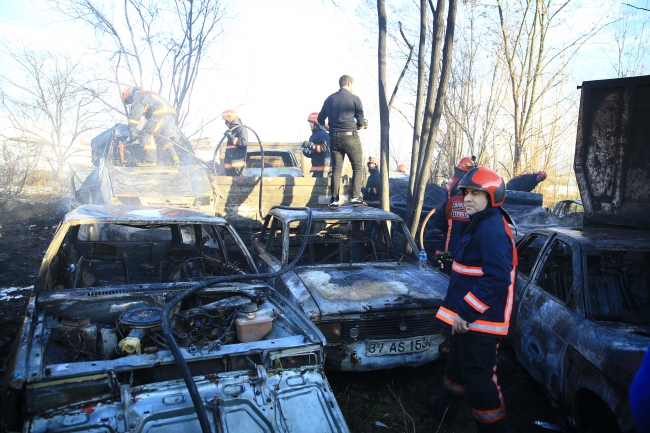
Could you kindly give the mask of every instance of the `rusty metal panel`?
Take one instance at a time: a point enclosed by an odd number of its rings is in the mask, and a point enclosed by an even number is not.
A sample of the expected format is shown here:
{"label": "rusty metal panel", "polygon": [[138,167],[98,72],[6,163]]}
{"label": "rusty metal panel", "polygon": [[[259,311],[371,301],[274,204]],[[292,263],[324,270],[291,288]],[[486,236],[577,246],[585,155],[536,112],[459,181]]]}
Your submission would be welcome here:
{"label": "rusty metal panel", "polygon": [[650,76],[643,76],[608,80],[583,82],[576,143],[574,167],[588,223],[621,225],[650,230],[650,221],[647,217],[650,211],[650,145],[650,121]]}

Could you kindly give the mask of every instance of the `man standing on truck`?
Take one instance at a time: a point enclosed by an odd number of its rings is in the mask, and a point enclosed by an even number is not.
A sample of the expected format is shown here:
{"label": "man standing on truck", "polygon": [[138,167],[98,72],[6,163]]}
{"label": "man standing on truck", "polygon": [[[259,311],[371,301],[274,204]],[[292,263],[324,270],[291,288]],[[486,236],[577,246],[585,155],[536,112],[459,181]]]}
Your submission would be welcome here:
{"label": "man standing on truck", "polygon": [[454,174],[450,176],[446,187],[448,196],[448,199],[444,201],[434,215],[434,224],[435,228],[441,231],[443,235],[436,249],[436,256],[434,259],[440,264],[440,268],[448,274],[451,270],[451,263],[454,252],[457,246],[464,228],[469,224],[469,218],[466,213],[463,194],[458,190],[457,185],[461,178],[471,169],[477,166],[475,161],[476,157],[463,157],[458,162],[454,168]]}
{"label": "man standing on truck", "polygon": [[522,174],[511,179],[506,185],[507,190],[515,191],[519,191],[530,192],[537,187],[537,185],[546,179],[547,175],[545,171],[540,171],[536,173]]}
{"label": "man standing on truck", "polygon": [[364,199],[369,206],[377,208],[381,208],[381,181],[379,169],[379,160],[374,157],[370,157],[367,163],[367,167],[370,174],[367,180],[366,187],[361,189]]}
{"label": "man standing on truck", "polygon": [[312,177],[317,178],[328,178],[331,172],[330,136],[323,126],[319,125],[317,118],[319,112],[313,112],[308,116],[308,120],[312,133],[308,141],[303,141],[301,145],[301,149],[304,156],[311,159],[311,164],[310,172],[312,172]]}
{"label": "man standing on truck", "polygon": [[442,386],[436,397],[430,401],[435,414],[438,418],[451,420],[456,414],[463,399],[467,395],[478,432],[507,433],[506,410],[497,377],[496,357],[500,339],[507,335],[513,303],[517,256],[514,239],[500,207],[505,201],[506,191],[504,181],[499,174],[486,167],[475,167],[460,180],[458,187],[463,193],[466,210],[470,220],[456,250],[447,294],[436,316],[439,320],[452,327],[451,348],[448,357]]}
{"label": "man standing on truck", "polygon": [[366,206],[361,194],[361,188],[363,164],[363,158],[360,140],[357,131],[367,127],[367,123],[364,118],[363,108],[360,98],[353,94],[354,79],[350,76],[344,75],[339,78],[339,91],[330,95],[325,101],[317,118],[319,125],[325,125],[325,120],[329,117],[329,131],[331,143],[332,166],[333,170],[331,185],[331,195],[329,207],[336,210],[339,205],[339,190],[341,174],[345,155],[349,157],[353,172],[351,193],[352,197],[350,203],[354,206]]}
{"label": "man standing on truck", "polygon": [[137,164],[139,166],[156,166],[158,162],[157,148],[159,143],[169,153],[172,165],[178,165],[180,161],[174,147],[178,141],[179,136],[176,111],[169,102],[154,92],[142,90],[136,87],[127,87],[122,94],[122,100],[125,105],[130,105],[128,120],[130,138],[133,142],[135,130],[143,116],[147,121],[140,132],[139,137],[143,152],[143,156]]}
{"label": "man standing on truck", "polygon": [[222,118],[228,128],[224,134],[227,138],[226,151],[224,160],[225,176],[246,176],[246,162],[248,138],[248,134],[247,130],[243,125],[238,115],[234,110],[229,109],[222,112]]}

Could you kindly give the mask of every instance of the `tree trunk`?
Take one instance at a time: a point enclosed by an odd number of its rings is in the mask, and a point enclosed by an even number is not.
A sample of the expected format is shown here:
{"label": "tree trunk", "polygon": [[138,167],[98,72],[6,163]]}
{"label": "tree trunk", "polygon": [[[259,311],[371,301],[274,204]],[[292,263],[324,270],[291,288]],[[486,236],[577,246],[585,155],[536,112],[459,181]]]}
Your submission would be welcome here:
{"label": "tree trunk", "polygon": [[387,94],[386,77],[386,45],[387,23],[385,5],[385,0],[377,0],[378,20],[379,35],[378,36],[378,78],[380,125],[380,173],[382,186],[381,205],[384,210],[390,210],[389,177],[389,137],[390,123]]}

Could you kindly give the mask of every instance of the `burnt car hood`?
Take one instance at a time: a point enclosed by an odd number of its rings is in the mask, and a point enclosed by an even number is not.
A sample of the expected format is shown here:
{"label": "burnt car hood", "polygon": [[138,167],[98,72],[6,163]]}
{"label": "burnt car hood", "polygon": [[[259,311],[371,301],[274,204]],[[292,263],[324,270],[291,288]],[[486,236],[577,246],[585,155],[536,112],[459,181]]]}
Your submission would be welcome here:
{"label": "burnt car hood", "polygon": [[205,168],[195,166],[163,167],[127,167],[107,166],[111,183],[112,191],[115,196],[137,197],[160,196],[162,201],[167,197],[186,196],[194,197],[198,195],[212,195],[212,190]]}
{"label": "burnt car hood", "polygon": [[449,281],[446,275],[432,269],[421,270],[417,263],[400,264],[394,263],[367,265],[363,264],[347,265],[338,265],[297,268],[296,273],[318,306],[322,315],[352,314],[366,311],[401,310],[420,308],[436,308],[441,305],[447,291]]}

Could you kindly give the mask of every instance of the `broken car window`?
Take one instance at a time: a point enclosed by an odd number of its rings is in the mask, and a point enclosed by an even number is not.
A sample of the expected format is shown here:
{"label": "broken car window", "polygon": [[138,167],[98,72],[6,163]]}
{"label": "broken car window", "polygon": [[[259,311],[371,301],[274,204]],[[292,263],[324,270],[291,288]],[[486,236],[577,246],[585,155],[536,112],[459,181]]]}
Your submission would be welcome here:
{"label": "broken car window", "polygon": [[626,251],[602,251],[596,250],[587,252],[588,292],[588,300],[593,317],[600,320],[650,323],[650,252]]}
{"label": "broken car window", "polygon": [[553,244],[551,251],[537,280],[537,284],[545,291],[554,296],[565,304],[569,304],[571,292],[573,284],[573,271],[574,267],[573,258],[573,251],[569,244],[557,239]]}
{"label": "broken car window", "polygon": [[547,236],[533,235],[527,239],[524,244],[518,247],[518,272],[525,276],[529,276],[542,248],[546,242],[548,238]]}

